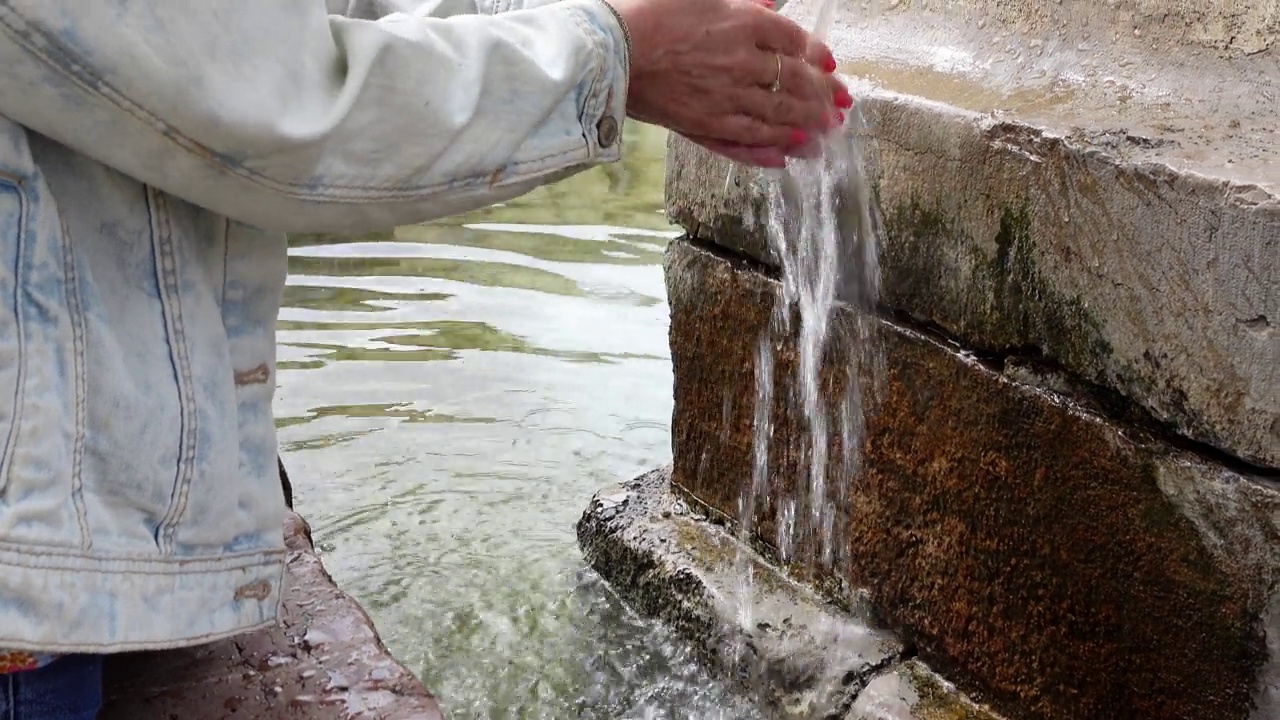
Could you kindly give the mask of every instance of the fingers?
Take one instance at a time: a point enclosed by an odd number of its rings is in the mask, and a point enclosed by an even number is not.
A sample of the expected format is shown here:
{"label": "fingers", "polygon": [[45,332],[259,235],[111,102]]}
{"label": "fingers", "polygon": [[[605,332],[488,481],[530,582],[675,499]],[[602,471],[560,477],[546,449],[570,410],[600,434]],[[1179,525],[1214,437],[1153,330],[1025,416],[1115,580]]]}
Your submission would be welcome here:
{"label": "fingers", "polygon": [[801,60],[775,53],[757,53],[751,60],[751,76],[760,87],[770,88],[776,80],[781,91],[803,98],[815,98],[822,92],[823,76]]}
{"label": "fingers", "polygon": [[774,98],[766,98],[755,92],[743,91],[740,110],[771,124],[784,124],[811,129],[826,129],[832,125],[830,119],[837,111],[852,107],[852,98],[843,83],[833,75],[837,65],[833,55],[826,45],[815,40],[794,22],[770,12],[752,12],[752,26],[757,33],[756,44],[762,51],[750,63],[748,72],[759,86],[767,90],[777,81],[779,91]]}
{"label": "fingers", "polygon": [[835,102],[837,92],[844,89],[843,83],[833,76],[822,73],[800,60],[778,54],[767,55],[760,53],[752,64],[756,67],[752,72],[752,78],[758,78],[757,86],[771,88],[776,79],[780,91],[800,100],[828,103]]}
{"label": "fingers", "polygon": [[796,23],[775,13],[756,13],[752,16],[756,45],[761,49],[800,59],[825,73],[833,73],[837,68],[837,64],[829,47],[814,38]]}
{"label": "fingers", "polygon": [[699,136],[711,138],[730,143],[758,147],[770,147],[781,149],[803,145],[809,141],[813,134],[791,126],[769,124],[749,115],[737,114],[718,118],[713,127],[708,128],[709,132],[698,133]]}
{"label": "fingers", "polygon": [[[835,118],[838,110],[847,109],[852,103],[852,99],[842,83],[833,76],[824,75],[798,59],[760,53],[751,62],[750,78],[745,85],[738,88],[733,109],[769,124],[821,131],[834,127],[837,123]],[[775,78],[779,78],[777,92],[771,88]]]}
{"label": "fingers", "polygon": [[843,111],[851,107],[854,101],[844,84],[837,78],[825,75],[797,60],[784,58],[781,88],[776,92],[757,84],[739,86],[722,114],[717,114],[709,125],[697,129],[687,128],[695,136],[751,146],[770,146],[780,149],[784,154],[811,157],[813,153],[802,150],[807,146],[811,150],[817,147],[816,141],[828,131],[842,125],[845,119]]}
{"label": "fingers", "polygon": [[753,9],[757,11],[752,14],[752,26],[756,45],[762,49],[793,57],[804,57],[810,45],[810,35],[795,22],[757,4]]}
{"label": "fingers", "polygon": [[824,101],[813,98],[803,100],[784,92],[775,93],[763,88],[749,88],[742,91],[738,99],[738,110],[742,113],[756,118],[769,125],[785,126],[818,131],[822,131],[834,127],[836,110],[829,100]]}
{"label": "fingers", "polygon": [[738,163],[759,167],[772,168],[785,168],[786,156],[780,149],[767,147],[756,147],[726,142],[707,138],[693,137],[688,137],[688,139],[712,152],[723,156]]}
{"label": "fingers", "polygon": [[827,74],[834,73],[837,68],[837,64],[832,52],[825,44],[810,38],[801,57],[808,64]]}
{"label": "fingers", "polygon": [[691,135],[685,135],[686,138],[712,152],[742,164],[767,168],[784,168],[788,157],[798,157],[804,159],[813,159],[821,156],[821,145],[815,139],[785,150],[774,147],[760,147],[728,142],[711,138]]}
{"label": "fingers", "polygon": [[834,106],[839,110],[849,110],[853,105],[853,98],[848,89],[839,79],[833,76],[827,76],[824,84]]}
{"label": "fingers", "polygon": [[823,146],[819,139],[815,137],[802,144],[788,148],[784,151],[787,156],[810,160],[821,157],[823,153]]}

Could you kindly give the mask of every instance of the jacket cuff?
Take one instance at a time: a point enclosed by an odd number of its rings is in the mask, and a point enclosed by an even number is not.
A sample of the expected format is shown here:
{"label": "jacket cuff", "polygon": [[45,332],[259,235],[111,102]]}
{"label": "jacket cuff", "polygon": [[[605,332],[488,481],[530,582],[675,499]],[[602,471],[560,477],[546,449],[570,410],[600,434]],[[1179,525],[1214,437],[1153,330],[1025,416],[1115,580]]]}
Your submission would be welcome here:
{"label": "jacket cuff", "polygon": [[597,72],[591,81],[584,99],[580,118],[584,135],[588,145],[588,156],[598,162],[616,161],[621,155],[623,125],[626,118],[626,104],[629,76],[629,40],[627,31],[611,7],[601,0],[564,0],[556,5],[572,12],[598,55]]}

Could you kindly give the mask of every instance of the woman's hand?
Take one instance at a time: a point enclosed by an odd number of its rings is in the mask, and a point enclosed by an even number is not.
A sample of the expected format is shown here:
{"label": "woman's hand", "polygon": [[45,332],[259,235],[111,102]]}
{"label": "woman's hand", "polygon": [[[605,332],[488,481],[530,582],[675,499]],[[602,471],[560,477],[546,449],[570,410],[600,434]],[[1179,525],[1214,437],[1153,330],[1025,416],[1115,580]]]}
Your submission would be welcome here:
{"label": "woman's hand", "polygon": [[718,153],[753,165],[778,166],[788,154],[800,154],[816,136],[839,123],[839,111],[853,104],[846,88],[832,75],[836,65],[829,49],[813,40],[802,28],[754,0],[608,0],[628,27],[632,42],[627,114],[639,120],[665,126]]}

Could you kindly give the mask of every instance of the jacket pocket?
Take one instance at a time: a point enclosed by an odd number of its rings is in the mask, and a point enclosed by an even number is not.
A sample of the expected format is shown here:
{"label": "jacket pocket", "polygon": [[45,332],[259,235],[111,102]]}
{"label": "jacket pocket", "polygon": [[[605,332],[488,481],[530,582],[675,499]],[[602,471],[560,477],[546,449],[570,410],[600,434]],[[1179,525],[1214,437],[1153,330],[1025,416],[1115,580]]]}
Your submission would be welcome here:
{"label": "jacket pocket", "polygon": [[20,427],[24,365],[20,303],[20,271],[23,264],[21,260],[28,235],[29,210],[22,186],[18,180],[0,172],[0,501],[5,500],[14,448]]}

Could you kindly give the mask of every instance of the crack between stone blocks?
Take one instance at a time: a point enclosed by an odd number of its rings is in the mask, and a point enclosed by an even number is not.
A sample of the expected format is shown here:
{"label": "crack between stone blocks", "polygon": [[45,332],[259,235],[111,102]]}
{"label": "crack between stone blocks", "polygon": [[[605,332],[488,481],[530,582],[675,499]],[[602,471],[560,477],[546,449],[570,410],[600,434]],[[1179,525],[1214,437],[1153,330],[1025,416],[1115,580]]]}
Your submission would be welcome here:
{"label": "crack between stone blocks", "polygon": [[712,240],[691,234],[687,232],[673,242],[686,242],[696,248],[732,265],[736,268],[750,271],[764,276],[771,280],[780,282],[782,278],[780,269],[745,253],[719,244]]}
{"label": "crack between stone blocks", "polygon": [[1118,391],[1089,380],[1043,354],[1042,349],[1034,345],[985,348],[972,345],[933,322],[915,316],[908,311],[880,303],[874,312],[880,319],[920,334],[950,349],[968,353],[989,370],[1004,377],[1009,366],[1020,366],[1034,373],[1059,377],[1072,387],[1070,391],[1063,392],[1032,384],[1038,390],[1054,393],[1069,400],[1078,407],[1124,430],[1134,430],[1144,436],[1145,443],[1159,443],[1240,475],[1244,480],[1280,490],[1280,468],[1257,464],[1208,443],[1190,438],[1180,433],[1169,423],[1160,420]]}
{"label": "crack between stone blocks", "polygon": [[[1082,409],[1124,430],[1133,430],[1143,435],[1147,443],[1159,443],[1240,475],[1246,481],[1280,492],[1280,468],[1259,464],[1207,443],[1181,434],[1170,423],[1162,421],[1118,391],[1089,380],[1052,358],[1046,357],[1040,347],[1034,345],[987,348],[974,345],[933,322],[916,316],[904,309],[878,303],[872,313],[878,319],[923,336],[955,352],[967,352],[990,371],[1007,378],[1006,371],[1010,366],[1021,366],[1034,372],[1062,378],[1073,388],[1069,394],[1032,384],[1028,386],[1064,397]],[[780,282],[780,270],[744,253],[707,240],[686,235],[679,239],[739,269],[752,272]]]}

